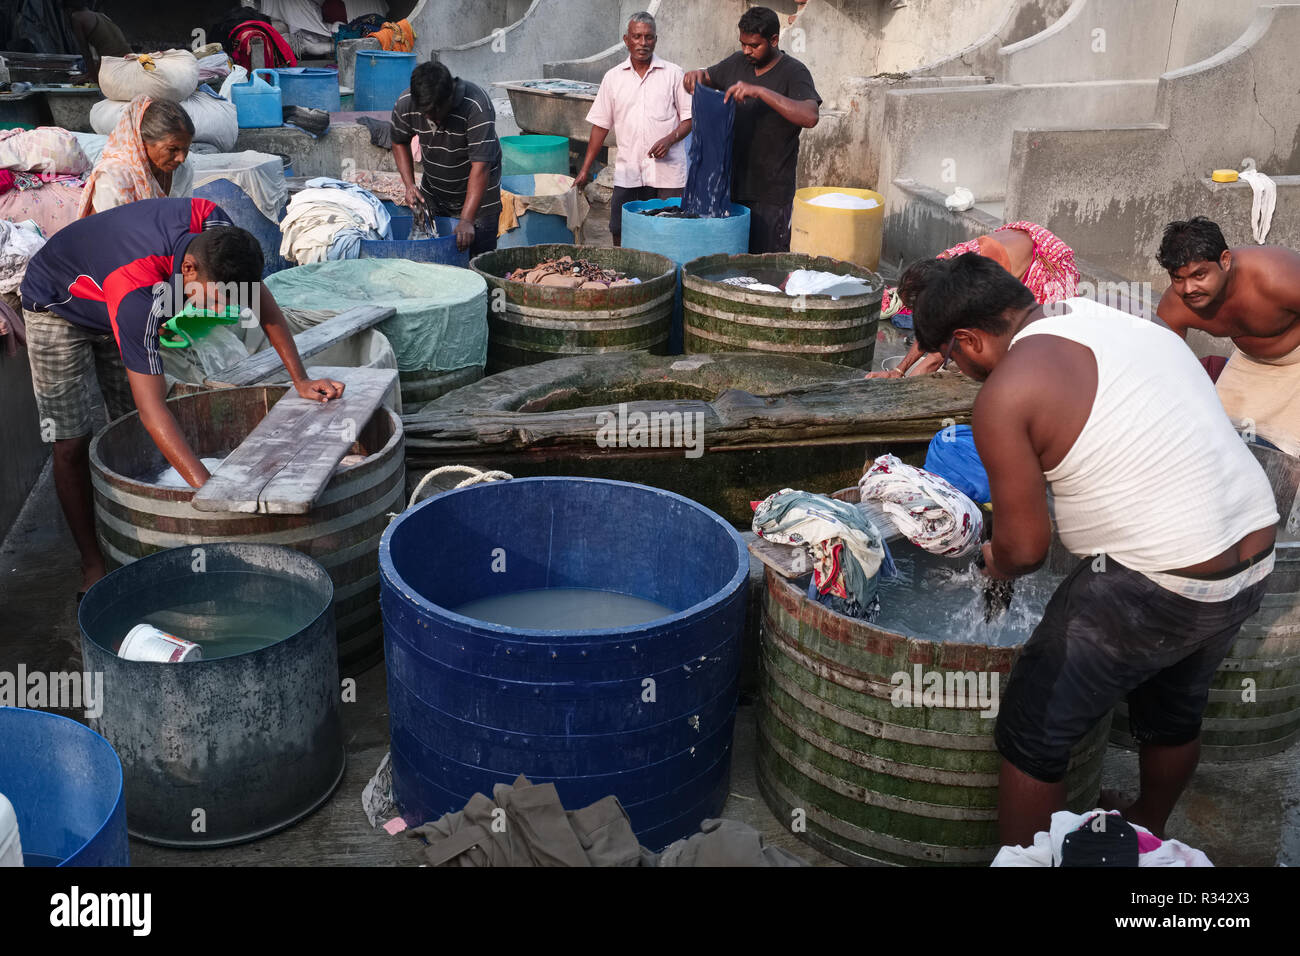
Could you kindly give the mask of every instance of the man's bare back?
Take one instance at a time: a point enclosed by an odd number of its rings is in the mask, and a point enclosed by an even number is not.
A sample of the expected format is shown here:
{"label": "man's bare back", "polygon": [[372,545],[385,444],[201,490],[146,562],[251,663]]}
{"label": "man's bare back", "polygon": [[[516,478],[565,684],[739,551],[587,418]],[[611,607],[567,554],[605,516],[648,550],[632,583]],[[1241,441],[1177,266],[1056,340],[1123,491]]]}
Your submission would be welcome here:
{"label": "man's bare back", "polygon": [[[1205,282],[1213,282],[1220,265],[1214,262],[1193,262],[1171,274],[1173,282],[1160,301],[1156,315],[1184,339],[1189,328],[1200,329],[1216,337],[1229,337],[1241,351],[1254,358],[1266,361],[1278,359],[1300,348],[1300,254],[1279,246],[1259,246],[1231,249],[1226,281],[1219,296],[1197,292]],[[1184,299],[1185,294],[1193,296],[1190,303]]]}

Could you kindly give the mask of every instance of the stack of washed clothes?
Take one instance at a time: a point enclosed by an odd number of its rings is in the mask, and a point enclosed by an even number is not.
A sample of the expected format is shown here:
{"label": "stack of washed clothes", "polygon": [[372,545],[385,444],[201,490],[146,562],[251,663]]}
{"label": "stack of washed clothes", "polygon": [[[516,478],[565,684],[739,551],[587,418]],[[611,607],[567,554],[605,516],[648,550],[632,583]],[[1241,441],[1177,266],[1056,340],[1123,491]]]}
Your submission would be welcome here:
{"label": "stack of washed clothes", "polygon": [[293,197],[281,225],[281,255],[299,265],[335,260],[360,258],[360,242],[365,239],[392,239],[391,216],[377,197],[355,184],[323,177],[308,180],[304,189]]}
{"label": "stack of washed clothes", "polygon": [[93,166],[75,134],[57,127],[40,127],[33,130],[0,130],[0,219],[14,222],[33,221],[47,238],[76,218],[85,179]]}

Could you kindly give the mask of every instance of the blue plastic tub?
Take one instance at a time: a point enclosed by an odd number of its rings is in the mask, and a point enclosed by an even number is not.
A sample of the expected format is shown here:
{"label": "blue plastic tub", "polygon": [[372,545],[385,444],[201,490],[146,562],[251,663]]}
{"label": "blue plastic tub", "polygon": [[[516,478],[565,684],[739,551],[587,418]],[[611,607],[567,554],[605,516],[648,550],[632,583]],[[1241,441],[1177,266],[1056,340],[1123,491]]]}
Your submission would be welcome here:
{"label": "blue plastic tub", "polygon": [[[395,800],[412,826],[462,808],[471,796],[525,773],[533,783],[553,781],[566,808],[578,809],[611,793],[620,798],[642,843],[656,849],[695,831],[703,819],[718,815],[727,796],[749,560],[743,541],[725,520],[697,503],[667,491],[624,482],[574,478],[530,478],[475,486],[438,495],[399,516],[386,530],[380,553]],[[472,600],[542,587],[576,587],[618,591],[668,606],[673,614],[628,628],[563,632],[511,628],[472,619],[448,610]],[[647,678],[653,679],[653,701],[646,701]]]}
{"label": "blue plastic tub", "polygon": [[266,77],[271,84],[282,91],[282,106],[297,106],[324,110],[328,112],[338,112],[341,108],[338,74],[337,70],[299,67],[257,71],[257,75]]}
{"label": "blue plastic tub", "polygon": [[680,266],[702,256],[717,254],[746,254],[749,248],[750,212],[747,207],[733,203],[730,217],[709,219],[665,219],[642,214],[670,206],[680,207],[681,199],[630,202],[623,207],[622,230],[622,246],[665,255],[678,264],[678,290],[669,345],[670,354],[682,354],[684,340],[680,277]]}
{"label": "blue plastic tub", "polygon": [[[529,211],[519,218],[517,227],[498,239],[497,249],[549,244],[572,244],[576,240],[564,216]],[[501,181],[501,189],[525,198],[537,195],[534,174],[504,176]]]}
{"label": "blue plastic tub", "polygon": [[411,75],[417,64],[416,54],[390,51],[359,50],[356,55],[353,110],[361,112],[380,110],[391,111],[402,93],[409,88]]}
{"label": "blue plastic tub", "polygon": [[435,217],[435,223],[440,236],[436,239],[408,240],[414,221],[410,210],[395,204],[391,206],[393,240],[362,240],[360,258],[400,258],[418,262],[445,264],[468,268],[470,257],[468,250],[458,250],[453,232],[459,220],[445,217]]}
{"label": "blue plastic tub", "polygon": [[[281,232],[278,223],[267,219],[260,209],[240,186],[229,180],[219,179],[193,189],[194,196],[211,200],[223,208],[231,218],[235,225],[247,230],[255,236],[263,250],[264,260],[263,279],[289,266],[280,254]],[[280,219],[284,216],[285,210],[281,208]]]}
{"label": "blue plastic tub", "polygon": [[38,710],[0,707],[0,790],[15,807],[25,862],[27,866],[130,866],[122,766],[114,749],[103,737],[74,720]]}

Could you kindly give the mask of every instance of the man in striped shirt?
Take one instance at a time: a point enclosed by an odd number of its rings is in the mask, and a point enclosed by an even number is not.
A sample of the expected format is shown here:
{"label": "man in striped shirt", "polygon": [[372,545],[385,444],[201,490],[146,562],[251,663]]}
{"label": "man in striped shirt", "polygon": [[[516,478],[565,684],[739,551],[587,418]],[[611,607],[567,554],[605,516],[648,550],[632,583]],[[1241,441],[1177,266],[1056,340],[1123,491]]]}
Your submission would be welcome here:
{"label": "man in striped shirt", "polygon": [[[392,149],[396,165],[406,187],[406,203],[413,209],[422,203],[435,215],[459,219],[455,232],[458,248],[470,251],[471,257],[495,249],[502,205],[500,191],[502,153],[495,127],[495,112],[487,93],[475,84],[453,77],[445,65],[437,61],[418,65],[411,75],[411,86],[399,98],[392,113]],[[415,183],[410,141],[418,135],[422,153],[422,177],[418,187]]]}

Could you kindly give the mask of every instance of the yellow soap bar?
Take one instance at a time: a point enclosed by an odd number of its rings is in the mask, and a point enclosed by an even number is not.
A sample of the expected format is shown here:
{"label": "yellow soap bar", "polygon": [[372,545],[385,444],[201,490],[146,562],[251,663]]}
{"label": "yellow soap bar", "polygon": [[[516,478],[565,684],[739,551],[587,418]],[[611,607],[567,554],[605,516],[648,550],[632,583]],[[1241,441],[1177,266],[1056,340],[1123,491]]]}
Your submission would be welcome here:
{"label": "yellow soap bar", "polygon": [[1219,183],[1233,183],[1239,180],[1238,171],[1231,169],[1215,170],[1212,174],[1212,181]]}

